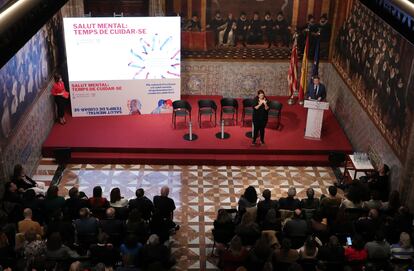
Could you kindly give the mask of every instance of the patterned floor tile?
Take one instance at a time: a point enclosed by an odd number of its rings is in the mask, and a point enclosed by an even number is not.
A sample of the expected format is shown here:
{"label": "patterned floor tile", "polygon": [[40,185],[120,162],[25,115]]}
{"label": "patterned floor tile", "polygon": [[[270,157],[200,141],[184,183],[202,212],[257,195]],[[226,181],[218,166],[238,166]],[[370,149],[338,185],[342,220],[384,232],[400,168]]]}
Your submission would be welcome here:
{"label": "patterned floor tile", "polygon": [[[306,189],[310,187],[314,188],[316,196],[327,193],[327,187],[337,180],[331,168],[325,167],[284,167],[280,166],[274,167],[252,166],[248,167],[228,166],[215,167],[211,166],[201,166],[117,165],[109,165],[79,164],[77,165],[67,165],[59,184],[61,194],[66,196],[69,189],[75,185],[90,196],[94,186],[101,185],[104,191],[104,196],[109,197],[110,190],[114,187],[119,187],[123,196],[128,199],[133,198],[138,187],[142,187],[145,191],[147,197],[151,198],[159,193],[161,187],[167,184],[170,188],[170,196],[175,200],[177,207],[174,216],[176,221],[181,225],[181,229],[172,239],[172,251],[177,260],[176,270],[216,270],[217,258],[211,255],[213,241],[211,230],[219,208],[236,208],[238,199],[248,185],[254,186],[259,194],[265,189],[270,189],[274,198],[285,196],[290,186],[296,186],[299,199],[305,197]],[[39,181],[43,180],[48,186],[52,179],[57,167],[51,160],[42,160],[34,176]]]}

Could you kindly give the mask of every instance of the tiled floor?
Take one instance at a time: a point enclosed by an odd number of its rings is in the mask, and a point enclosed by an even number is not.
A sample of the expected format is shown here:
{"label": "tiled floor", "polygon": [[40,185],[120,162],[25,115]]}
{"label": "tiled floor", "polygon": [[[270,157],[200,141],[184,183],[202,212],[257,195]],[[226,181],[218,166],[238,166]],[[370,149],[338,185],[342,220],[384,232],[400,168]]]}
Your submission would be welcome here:
{"label": "tiled floor", "polygon": [[[327,193],[327,187],[337,180],[331,168],[321,167],[251,167],[225,166],[221,167],[201,166],[171,166],[131,165],[98,165],[82,164],[80,165],[68,165],[59,184],[62,195],[67,194],[67,190],[74,185],[78,185],[87,195],[91,195],[94,186],[99,185],[103,187],[105,196],[109,197],[110,190],[114,187],[120,187],[122,194],[126,199],[134,196],[136,188],[141,187],[146,191],[146,195],[150,198],[159,193],[160,188],[167,184],[170,188],[170,196],[175,200],[177,207],[175,214],[175,220],[181,225],[181,229],[174,237],[173,251],[178,261],[176,270],[218,270],[215,266],[217,259],[210,256],[213,242],[211,231],[218,208],[235,208],[239,197],[248,185],[253,185],[259,193],[267,188],[271,190],[273,197],[278,198],[285,195],[290,186],[295,186],[300,198],[305,197],[305,192],[308,187],[314,187],[317,197],[322,193]],[[47,175],[51,181],[54,173],[52,162],[48,160],[42,160],[35,177],[36,180],[48,181]]]}

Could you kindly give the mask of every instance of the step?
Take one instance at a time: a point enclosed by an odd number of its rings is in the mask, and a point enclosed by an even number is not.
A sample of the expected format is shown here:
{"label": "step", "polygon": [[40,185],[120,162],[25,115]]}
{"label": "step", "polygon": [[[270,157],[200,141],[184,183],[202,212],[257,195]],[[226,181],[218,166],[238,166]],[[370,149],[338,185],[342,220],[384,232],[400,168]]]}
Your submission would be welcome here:
{"label": "step", "polygon": [[279,165],[306,166],[329,166],[328,155],[287,155],[281,154],[275,155],[241,154],[179,154],[173,153],[169,154],[151,153],[127,153],[105,152],[72,152],[70,163],[106,163],[145,164],[166,164],[189,165]]}

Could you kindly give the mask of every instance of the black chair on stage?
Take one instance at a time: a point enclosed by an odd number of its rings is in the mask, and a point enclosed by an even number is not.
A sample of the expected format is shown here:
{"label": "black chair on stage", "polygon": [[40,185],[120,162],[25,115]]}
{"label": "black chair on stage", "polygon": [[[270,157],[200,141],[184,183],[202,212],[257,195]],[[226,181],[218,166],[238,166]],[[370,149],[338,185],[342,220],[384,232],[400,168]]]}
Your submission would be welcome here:
{"label": "black chair on stage", "polygon": [[173,127],[176,128],[176,117],[179,116],[184,117],[184,121],[186,122],[186,117],[189,116],[189,120],[191,121],[191,110],[192,110],[191,106],[187,101],[183,100],[178,100],[173,102],[173,110],[172,119]]}
{"label": "black chair on stage", "polygon": [[277,101],[270,101],[268,105],[269,107],[269,111],[268,115],[270,119],[272,117],[277,119],[277,124],[276,128],[279,128],[280,125],[281,115],[283,104]]}
{"label": "black chair on stage", "polygon": [[220,121],[224,120],[223,119],[223,115],[225,114],[232,115],[232,121],[234,121],[234,116],[236,116],[236,124],[237,126],[238,116],[238,102],[236,99],[232,98],[222,98],[221,101],[221,108]]}
{"label": "black chair on stage", "polygon": [[201,119],[203,115],[207,115],[210,116],[210,122],[212,121],[212,117],[214,113],[214,126],[216,126],[217,111],[217,107],[216,103],[212,100],[199,100],[198,103],[199,109],[198,114],[198,118],[199,126],[201,129],[202,121]]}
{"label": "black chair on stage", "polygon": [[253,116],[253,107],[255,103],[255,100],[251,98],[247,98],[243,100],[242,120],[242,126],[244,126],[245,122],[246,115],[247,116]]}

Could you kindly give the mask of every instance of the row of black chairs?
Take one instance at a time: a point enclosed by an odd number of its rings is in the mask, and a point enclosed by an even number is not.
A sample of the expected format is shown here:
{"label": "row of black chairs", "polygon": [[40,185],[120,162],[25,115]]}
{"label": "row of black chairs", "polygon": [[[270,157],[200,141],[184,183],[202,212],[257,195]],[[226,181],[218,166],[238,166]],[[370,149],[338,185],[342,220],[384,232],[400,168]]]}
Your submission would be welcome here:
{"label": "row of black chairs", "polygon": [[[221,106],[220,115],[220,122],[222,121],[224,115],[231,115],[231,121],[237,125],[238,121],[238,109],[239,107],[237,99],[231,98],[223,98],[220,102]],[[217,118],[217,106],[214,100],[199,100],[198,103],[199,110],[198,113],[198,121],[200,129],[201,127],[201,120],[202,116],[209,116],[211,122],[214,114],[214,126],[216,126]],[[176,125],[176,119],[178,116],[183,117],[185,122],[187,121],[187,117],[188,115],[191,122],[191,114],[192,108],[189,102],[184,100],[178,100],[173,102],[173,107],[172,122],[175,129]],[[283,104],[277,101],[270,101],[268,105],[270,109],[269,110],[269,117],[274,117],[277,121],[277,128],[279,128],[280,124],[281,115]],[[254,99],[246,98],[248,99],[243,99],[243,105],[241,121],[242,121],[242,126],[244,126],[246,122],[246,116],[252,116],[253,114]]]}

